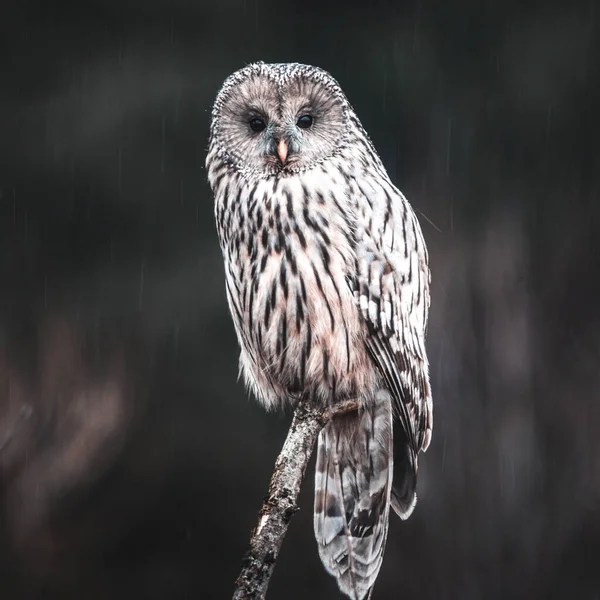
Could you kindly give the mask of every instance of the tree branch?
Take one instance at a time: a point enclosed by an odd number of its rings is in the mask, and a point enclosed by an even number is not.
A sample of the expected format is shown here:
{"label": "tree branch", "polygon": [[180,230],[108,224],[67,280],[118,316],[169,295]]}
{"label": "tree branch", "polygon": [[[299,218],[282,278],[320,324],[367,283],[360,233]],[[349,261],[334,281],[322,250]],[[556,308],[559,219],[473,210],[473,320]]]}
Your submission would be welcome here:
{"label": "tree branch", "polygon": [[301,484],[318,434],[327,421],[337,415],[358,410],[358,403],[354,401],[345,401],[329,409],[324,412],[310,405],[309,401],[301,401],[297,407],[286,440],[276,461],[267,496],[260,511],[258,524],[252,535],[249,548],[243,560],[242,569],[236,583],[232,600],[264,600],[272,573],[291,518],[298,509],[297,502]]}

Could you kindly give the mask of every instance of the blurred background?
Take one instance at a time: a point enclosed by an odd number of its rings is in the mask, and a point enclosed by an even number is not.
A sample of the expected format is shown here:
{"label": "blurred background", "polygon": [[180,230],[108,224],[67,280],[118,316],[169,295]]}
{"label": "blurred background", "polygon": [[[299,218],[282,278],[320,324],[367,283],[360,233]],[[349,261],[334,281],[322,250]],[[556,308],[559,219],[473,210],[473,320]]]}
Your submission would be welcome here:
{"label": "blurred background", "polygon": [[[2,599],[100,599],[229,598],[291,415],[266,415],[237,381],[237,344],[226,306],[222,268],[204,164],[211,104],[224,77],[253,60],[310,62],[329,70],[340,81],[395,181],[416,208],[430,249],[433,297],[428,341],[435,406],[434,442],[420,463],[420,502],[408,523],[393,518],[386,556],[373,599],[600,599],[600,199],[600,79],[597,0],[546,2],[460,0],[456,2],[225,0],[48,0],[44,2],[3,0],[0,10],[0,591]],[[269,599],[338,599],[336,585],[320,565],[312,532],[312,465],[271,582]]]}

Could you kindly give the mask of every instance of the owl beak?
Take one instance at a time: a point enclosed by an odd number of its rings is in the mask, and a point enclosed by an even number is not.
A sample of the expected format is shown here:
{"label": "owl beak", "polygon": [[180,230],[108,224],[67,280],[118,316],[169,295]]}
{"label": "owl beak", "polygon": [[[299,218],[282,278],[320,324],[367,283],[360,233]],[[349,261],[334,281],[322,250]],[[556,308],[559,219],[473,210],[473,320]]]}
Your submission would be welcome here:
{"label": "owl beak", "polygon": [[285,165],[287,159],[288,153],[288,146],[286,142],[283,138],[281,138],[277,146],[277,153],[278,155],[282,165]]}

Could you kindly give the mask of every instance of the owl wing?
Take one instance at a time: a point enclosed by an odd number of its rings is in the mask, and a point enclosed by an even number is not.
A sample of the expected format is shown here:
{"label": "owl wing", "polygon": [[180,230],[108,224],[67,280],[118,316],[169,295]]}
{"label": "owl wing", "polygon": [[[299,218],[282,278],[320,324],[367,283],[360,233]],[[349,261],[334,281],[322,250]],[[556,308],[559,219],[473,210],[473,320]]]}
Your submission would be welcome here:
{"label": "owl wing", "polygon": [[395,423],[394,432],[394,473],[392,495],[392,505],[401,518],[408,518],[416,502],[416,476],[418,451],[428,449],[432,431],[432,403],[425,343],[429,304],[429,290],[430,278],[426,248],[417,218],[403,195],[390,183],[380,178],[377,182],[361,181],[357,215],[357,275],[355,292],[362,315],[368,327],[367,348],[392,396]]}

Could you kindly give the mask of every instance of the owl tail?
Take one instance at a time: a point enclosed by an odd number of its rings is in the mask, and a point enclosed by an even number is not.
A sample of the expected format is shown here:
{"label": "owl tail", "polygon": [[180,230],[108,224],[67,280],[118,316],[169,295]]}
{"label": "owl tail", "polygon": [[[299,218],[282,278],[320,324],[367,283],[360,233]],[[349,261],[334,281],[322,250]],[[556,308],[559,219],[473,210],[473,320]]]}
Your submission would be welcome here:
{"label": "owl tail", "polygon": [[319,435],[316,468],[314,518],[314,528],[321,559],[328,572],[336,577],[340,590],[352,600],[363,600],[369,595],[380,570],[387,537],[393,465],[392,420],[389,395],[383,392],[376,395],[372,402],[360,412],[336,417],[329,421]]}

